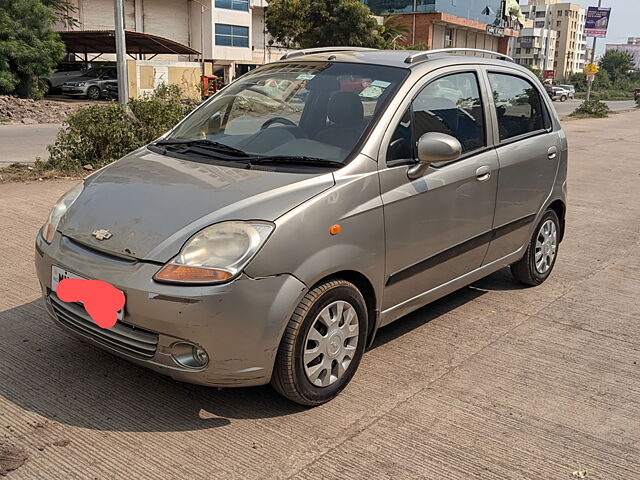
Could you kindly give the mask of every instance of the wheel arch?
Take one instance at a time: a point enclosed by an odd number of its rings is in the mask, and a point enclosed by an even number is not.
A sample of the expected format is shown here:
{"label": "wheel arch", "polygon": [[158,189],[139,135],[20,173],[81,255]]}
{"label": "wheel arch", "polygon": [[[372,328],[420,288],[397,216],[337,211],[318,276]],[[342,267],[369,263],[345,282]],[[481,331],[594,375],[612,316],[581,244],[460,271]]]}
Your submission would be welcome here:
{"label": "wheel arch", "polygon": [[548,208],[552,209],[556,214],[560,222],[560,237],[559,241],[563,241],[565,230],[565,225],[566,205],[562,200],[558,199],[549,204]]}

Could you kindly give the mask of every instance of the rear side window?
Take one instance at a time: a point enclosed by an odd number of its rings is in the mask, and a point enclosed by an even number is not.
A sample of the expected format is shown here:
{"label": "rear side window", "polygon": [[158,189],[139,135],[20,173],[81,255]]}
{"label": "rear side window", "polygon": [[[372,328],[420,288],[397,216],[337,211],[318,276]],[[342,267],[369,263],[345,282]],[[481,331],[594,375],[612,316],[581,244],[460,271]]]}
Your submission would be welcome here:
{"label": "rear side window", "polygon": [[537,88],[526,79],[514,75],[495,73],[489,73],[489,79],[497,113],[500,141],[505,141],[523,135],[548,129],[550,120]]}

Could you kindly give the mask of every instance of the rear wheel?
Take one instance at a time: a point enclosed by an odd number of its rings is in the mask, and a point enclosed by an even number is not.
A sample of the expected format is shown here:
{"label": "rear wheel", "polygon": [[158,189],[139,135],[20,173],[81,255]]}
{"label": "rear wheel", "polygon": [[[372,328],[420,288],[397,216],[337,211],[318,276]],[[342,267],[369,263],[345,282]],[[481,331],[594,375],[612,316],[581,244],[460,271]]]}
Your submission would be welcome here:
{"label": "rear wheel", "polygon": [[537,286],[544,282],[551,272],[555,264],[558,250],[560,234],[560,229],[559,220],[556,214],[552,209],[548,209],[543,216],[536,229],[523,258],[510,266],[512,274],[516,280],[523,284],[531,286]]}
{"label": "rear wheel", "polygon": [[92,86],[88,88],[87,93],[87,97],[92,100],[99,100],[100,98],[100,91],[99,87],[95,86]]}
{"label": "rear wheel", "polygon": [[560,97],[560,101],[563,102],[565,102],[567,100],[567,96],[565,95],[564,95]]}
{"label": "rear wheel", "polygon": [[324,282],[309,291],[299,304],[289,322],[278,350],[271,383],[277,391],[294,402],[308,406],[320,405],[332,399],[349,383],[357,368],[364,352],[367,335],[367,309],[363,296],[353,284],[344,280],[337,279]]}

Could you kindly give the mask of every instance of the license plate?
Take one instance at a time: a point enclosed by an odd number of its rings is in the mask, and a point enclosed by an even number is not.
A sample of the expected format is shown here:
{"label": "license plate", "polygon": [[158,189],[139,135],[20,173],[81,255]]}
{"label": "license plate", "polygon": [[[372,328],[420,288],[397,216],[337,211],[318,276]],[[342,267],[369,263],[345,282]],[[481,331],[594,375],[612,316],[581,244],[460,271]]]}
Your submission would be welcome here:
{"label": "license plate", "polygon": [[[60,281],[67,279],[87,279],[87,278],[74,273],[57,266],[53,265],[52,270],[51,290],[55,292]],[[122,321],[124,316],[124,307],[117,312],[117,317],[118,321]]]}

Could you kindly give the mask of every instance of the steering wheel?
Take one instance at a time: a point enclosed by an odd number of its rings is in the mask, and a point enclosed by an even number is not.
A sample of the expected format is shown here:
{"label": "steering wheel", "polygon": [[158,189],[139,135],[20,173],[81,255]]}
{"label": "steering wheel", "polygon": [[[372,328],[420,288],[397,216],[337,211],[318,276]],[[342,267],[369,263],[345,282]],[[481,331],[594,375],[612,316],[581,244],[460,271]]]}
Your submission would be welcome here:
{"label": "steering wheel", "polygon": [[266,121],[261,125],[260,130],[263,130],[276,123],[279,123],[290,126],[297,126],[294,122],[286,118],[282,117],[275,117]]}

